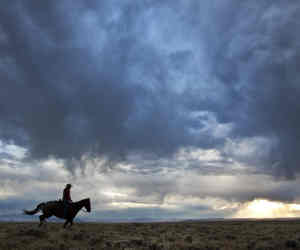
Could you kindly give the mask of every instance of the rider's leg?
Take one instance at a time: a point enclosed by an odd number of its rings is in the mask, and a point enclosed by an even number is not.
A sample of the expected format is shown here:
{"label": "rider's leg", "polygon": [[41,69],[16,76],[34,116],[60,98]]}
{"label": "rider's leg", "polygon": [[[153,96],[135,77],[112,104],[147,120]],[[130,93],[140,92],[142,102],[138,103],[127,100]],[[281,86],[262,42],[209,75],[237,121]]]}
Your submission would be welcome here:
{"label": "rider's leg", "polygon": [[68,207],[69,205],[67,201],[64,201],[64,218],[67,218]]}

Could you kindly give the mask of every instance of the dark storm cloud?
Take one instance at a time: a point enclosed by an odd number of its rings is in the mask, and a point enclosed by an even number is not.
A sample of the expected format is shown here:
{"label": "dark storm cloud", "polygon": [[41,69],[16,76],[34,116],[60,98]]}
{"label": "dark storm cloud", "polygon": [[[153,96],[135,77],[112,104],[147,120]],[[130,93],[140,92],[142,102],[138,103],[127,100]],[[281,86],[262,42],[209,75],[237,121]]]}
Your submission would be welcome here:
{"label": "dark storm cloud", "polygon": [[[300,146],[299,141],[299,129],[300,121],[298,117],[300,106],[298,100],[300,96],[300,85],[298,84],[299,68],[299,51],[297,29],[299,22],[296,17],[299,13],[299,4],[287,4],[282,2],[276,6],[272,4],[268,6],[268,9],[261,15],[256,29],[252,28],[253,35],[248,40],[257,39],[253,42],[247,42],[237,53],[232,59],[238,62],[242,67],[238,70],[240,82],[244,81],[248,83],[240,93],[246,92],[246,96],[248,99],[245,103],[245,109],[243,110],[248,116],[241,114],[236,118],[239,128],[239,132],[242,136],[255,134],[274,137],[278,140],[278,145],[272,154],[273,166],[276,160],[278,174],[283,174],[291,178],[295,172],[299,172],[298,163],[300,159],[297,150]],[[251,26],[241,32],[251,32]]]}
{"label": "dark storm cloud", "polygon": [[233,124],[233,130],[225,135],[234,138],[249,138],[257,136],[269,138],[277,143],[263,164],[272,168],[273,173],[292,177],[298,170],[297,163],[300,159],[297,152],[299,145],[298,119],[300,87],[297,81],[299,60],[298,27],[299,4],[282,1],[226,1],[214,1],[141,1],[137,2],[92,1],[88,3],[67,1],[39,3],[35,1],[3,1],[0,13],[0,79],[2,88],[0,94],[0,138],[27,147],[31,157],[40,159],[52,156],[64,159],[80,158],[84,154],[103,156],[116,160],[123,159],[128,153],[141,152],[165,157],[182,146],[196,146],[204,148],[222,148],[225,136],[217,137],[208,132],[199,132],[209,120],[205,115],[192,116],[190,112],[208,111],[215,116],[216,122],[222,124]]}
{"label": "dark storm cloud", "polygon": [[[238,3],[234,1],[226,1],[226,4],[218,4],[207,21],[210,25],[211,30],[204,39],[207,40],[207,62],[212,72],[211,77],[217,79],[219,91],[222,92],[223,98],[206,100],[197,99],[197,93],[188,90],[186,94],[187,105],[192,109],[197,110],[204,108],[214,111],[220,122],[233,122],[235,127],[233,134],[235,138],[262,136],[277,142],[267,160],[263,163],[268,168],[272,167],[273,174],[293,177],[295,173],[299,171],[298,163],[300,159],[298,154],[299,142],[299,129],[300,121],[298,117],[300,106],[298,101],[300,96],[300,87],[298,83],[299,69],[299,36],[297,30],[300,21],[296,18],[300,11],[298,3],[288,3],[284,1],[279,1],[275,3],[271,1],[245,1]],[[190,21],[195,23],[194,19]]]}
{"label": "dark storm cloud", "polygon": [[[1,67],[1,80],[2,84],[0,112],[1,120],[1,138],[25,145],[33,158],[44,158],[50,155],[64,159],[77,158],[86,153],[121,157],[129,151],[148,151],[155,154],[169,153],[185,142],[184,124],[176,109],[176,102],[165,85],[168,78],[167,68],[160,61],[160,57],[154,49],[138,40],[142,34],[137,31],[134,24],[141,14],[141,7],[129,4],[119,8],[119,21],[109,20],[116,10],[113,4],[100,4],[95,11],[88,6],[78,4],[74,6],[69,2],[40,4],[32,1],[26,2],[17,1],[13,3],[7,3],[1,11],[1,28],[8,41],[3,41],[1,53],[3,57]],[[131,69],[136,68],[146,74],[141,78],[132,80],[129,76]],[[88,29],[90,22],[93,28],[104,31],[95,37]]]}

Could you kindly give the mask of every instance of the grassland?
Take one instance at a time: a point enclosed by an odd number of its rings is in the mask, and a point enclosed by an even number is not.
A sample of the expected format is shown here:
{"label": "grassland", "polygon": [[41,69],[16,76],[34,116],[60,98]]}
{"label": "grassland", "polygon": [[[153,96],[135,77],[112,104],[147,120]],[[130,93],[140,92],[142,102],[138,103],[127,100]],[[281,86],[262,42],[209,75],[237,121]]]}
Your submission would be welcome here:
{"label": "grassland", "polygon": [[294,220],[290,221],[230,221],[208,222],[187,222],[165,223],[76,223],[72,229],[63,229],[61,223],[49,223],[45,226],[38,228],[37,223],[0,223],[0,249],[10,250],[11,249],[34,250],[41,249],[48,250],[87,249],[91,250],[102,249],[149,249],[153,250],[168,249],[172,250],[181,249],[188,249],[192,250],[203,249],[300,249],[300,221]]}

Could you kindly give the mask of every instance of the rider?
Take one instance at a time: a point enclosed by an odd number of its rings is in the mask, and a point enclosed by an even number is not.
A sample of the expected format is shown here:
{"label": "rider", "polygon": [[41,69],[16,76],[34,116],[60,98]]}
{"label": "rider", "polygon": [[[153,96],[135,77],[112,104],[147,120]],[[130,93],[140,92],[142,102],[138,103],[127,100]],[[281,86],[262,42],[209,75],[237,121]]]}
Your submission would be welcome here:
{"label": "rider", "polygon": [[65,188],[64,187],[63,196],[64,212],[64,217],[66,217],[68,208],[69,208],[72,203],[71,194],[70,196],[70,191],[72,186],[71,184],[67,184]]}

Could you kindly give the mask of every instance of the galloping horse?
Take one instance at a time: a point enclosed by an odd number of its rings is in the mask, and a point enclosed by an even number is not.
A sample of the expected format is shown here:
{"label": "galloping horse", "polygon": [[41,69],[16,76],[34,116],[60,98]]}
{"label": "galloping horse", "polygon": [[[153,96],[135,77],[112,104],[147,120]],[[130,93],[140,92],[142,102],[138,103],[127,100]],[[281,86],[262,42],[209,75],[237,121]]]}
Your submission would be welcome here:
{"label": "galloping horse", "polygon": [[70,224],[70,228],[73,224],[73,220],[79,211],[84,207],[86,208],[87,212],[91,211],[90,199],[88,198],[73,203],[68,206],[68,212],[66,216],[64,214],[64,206],[62,201],[49,201],[45,203],[41,203],[33,210],[27,211],[29,210],[24,210],[24,214],[31,215],[35,214],[41,210],[43,214],[39,216],[40,222],[39,226],[43,225],[43,221],[47,218],[51,217],[53,215],[57,217],[62,219],[66,219],[66,220],[63,227],[65,228],[69,222]]}

